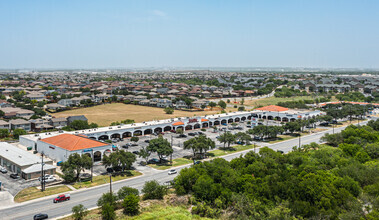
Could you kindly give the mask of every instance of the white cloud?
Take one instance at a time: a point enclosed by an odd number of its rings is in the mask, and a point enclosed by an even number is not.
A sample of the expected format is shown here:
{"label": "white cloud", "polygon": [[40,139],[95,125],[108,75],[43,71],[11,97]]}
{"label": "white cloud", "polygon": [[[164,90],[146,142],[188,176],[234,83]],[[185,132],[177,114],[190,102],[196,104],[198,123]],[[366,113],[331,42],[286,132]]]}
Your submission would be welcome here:
{"label": "white cloud", "polygon": [[152,13],[153,15],[161,17],[165,17],[168,15],[166,13],[160,10],[153,10]]}

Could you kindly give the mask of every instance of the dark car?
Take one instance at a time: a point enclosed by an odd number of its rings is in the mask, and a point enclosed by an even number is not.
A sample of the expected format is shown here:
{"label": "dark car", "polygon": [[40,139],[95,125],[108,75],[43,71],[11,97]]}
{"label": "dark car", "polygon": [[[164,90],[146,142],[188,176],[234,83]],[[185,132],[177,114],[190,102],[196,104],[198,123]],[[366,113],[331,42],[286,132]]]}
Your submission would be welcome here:
{"label": "dark car", "polygon": [[181,134],[177,137],[180,138],[186,138],[188,136],[184,134]]}
{"label": "dark car", "polygon": [[10,173],[10,177],[14,179],[18,179],[19,177],[17,173],[12,173],[11,175]]}
{"label": "dark car", "polygon": [[125,144],[126,145],[122,145],[121,147],[127,149],[129,148],[129,145]]}
{"label": "dark car", "polygon": [[138,146],[138,144],[136,143],[130,143],[131,146]]}
{"label": "dark car", "polygon": [[134,151],[131,153],[138,155],[139,153],[139,151]]}
{"label": "dark car", "polygon": [[33,219],[36,220],[48,219],[48,215],[46,214],[39,213],[39,214],[34,215]]}
{"label": "dark car", "polygon": [[197,134],[193,133],[188,133],[189,136],[195,136]]}
{"label": "dark car", "polygon": [[143,142],[149,143],[150,141],[151,140],[146,140]]}
{"label": "dark car", "polygon": [[321,126],[328,126],[330,124],[328,122],[324,122],[322,123],[318,124]]}
{"label": "dark car", "polygon": [[200,131],[196,133],[199,135],[203,135],[204,133]]}

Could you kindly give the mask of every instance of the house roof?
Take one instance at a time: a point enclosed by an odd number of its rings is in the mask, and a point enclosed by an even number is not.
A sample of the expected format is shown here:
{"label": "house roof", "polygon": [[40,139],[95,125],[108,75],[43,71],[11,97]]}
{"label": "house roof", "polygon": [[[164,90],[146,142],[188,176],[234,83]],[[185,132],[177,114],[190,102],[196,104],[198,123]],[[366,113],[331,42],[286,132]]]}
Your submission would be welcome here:
{"label": "house roof", "polygon": [[255,110],[268,111],[275,112],[288,111],[289,109],[284,107],[273,105],[268,105],[270,106],[260,107],[262,108],[258,108]]}
{"label": "house roof", "polygon": [[107,146],[109,144],[104,143],[88,138],[83,137],[81,136],[70,134],[62,134],[56,136],[42,139],[41,141],[55,146],[61,148],[65,149],[69,151],[73,151],[91,148],[99,147],[103,146]]}
{"label": "house roof", "polygon": [[206,119],[202,118],[201,121],[201,122],[205,122],[210,120]]}
{"label": "house roof", "polygon": [[[39,163],[35,164],[23,170],[24,173],[27,174],[31,173],[40,172],[42,169],[41,165],[42,164]],[[43,168],[44,171],[53,169],[57,168],[55,166],[48,164],[44,164]]]}

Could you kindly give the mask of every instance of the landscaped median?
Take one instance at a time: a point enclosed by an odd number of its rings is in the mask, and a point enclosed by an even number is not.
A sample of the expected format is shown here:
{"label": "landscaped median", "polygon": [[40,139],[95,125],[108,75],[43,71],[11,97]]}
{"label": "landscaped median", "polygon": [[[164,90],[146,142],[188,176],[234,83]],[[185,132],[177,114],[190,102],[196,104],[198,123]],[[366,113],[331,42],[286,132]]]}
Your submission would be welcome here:
{"label": "landscaped median", "polygon": [[61,193],[66,192],[71,190],[70,188],[64,185],[61,186],[49,187],[43,192],[41,192],[41,190],[36,187],[30,187],[22,190],[15,196],[14,201],[19,203],[38,198],[47,196]]}
{"label": "landscaped median", "polygon": [[[229,154],[254,148],[254,145],[237,145],[227,148],[223,148],[207,152],[207,157],[208,155],[210,159],[211,158],[222,156]],[[173,159],[173,163],[172,166],[169,162],[166,164],[149,164],[150,167],[160,170],[164,170],[184,165],[193,163],[193,160],[188,159],[184,158],[176,158],[178,159]],[[255,145],[256,148],[259,148],[259,145]]]}
{"label": "landscaped median", "polygon": [[[105,184],[110,182],[110,179],[108,175],[103,175],[99,176],[95,176],[93,177],[93,181],[79,182],[74,183],[73,186],[74,188],[79,189],[84,188],[88,188],[100,185]],[[142,173],[138,171],[132,170],[131,170],[129,174],[120,175],[112,176],[112,182],[119,181],[125,179],[142,175]]]}

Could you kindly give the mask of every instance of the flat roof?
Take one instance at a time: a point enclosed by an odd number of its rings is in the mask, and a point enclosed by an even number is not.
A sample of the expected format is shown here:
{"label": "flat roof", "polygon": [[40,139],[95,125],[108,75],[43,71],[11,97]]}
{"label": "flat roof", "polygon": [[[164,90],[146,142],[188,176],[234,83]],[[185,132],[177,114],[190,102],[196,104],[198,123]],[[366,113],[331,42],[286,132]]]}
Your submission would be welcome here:
{"label": "flat roof", "polygon": [[[31,173],[40,172],[42,170],[41,163],[37,163],[39,164],[35,164],[23,170],[23,172],[27,174]],[[43,169],[44,171],[49,170],[57,168],[56,167],[50,164],[44,164]]]}
{"label": "flat roof", "polygon": [[61,134],[59,135],[39,140],[41,141],[52,145],[61,148],[65,149],[69,151],[72,151],[85,149],[99,147],[104,146],[108,146],[109,144],[104,143],[92,139],[77,135],[69,134]]}
{"label": "flat roof", "polygon": [[[35,164],[39,162],[41,162],[41,158],[31,153],[21,149],[11,144],[4,142],[0,142],[0,155],[7,160],[11,161],[11,162],[20,166],[25,166]],[[45,158],[44,158],[45,161],[51,161]]]}

